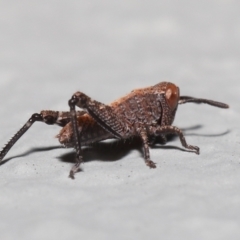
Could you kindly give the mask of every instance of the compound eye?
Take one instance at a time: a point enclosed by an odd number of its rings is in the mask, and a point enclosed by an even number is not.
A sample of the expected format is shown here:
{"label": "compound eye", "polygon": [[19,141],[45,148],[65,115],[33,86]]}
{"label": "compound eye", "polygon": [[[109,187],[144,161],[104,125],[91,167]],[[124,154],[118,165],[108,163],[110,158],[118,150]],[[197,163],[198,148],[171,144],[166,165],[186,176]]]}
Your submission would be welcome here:
{"label": "compound eye", "polygon": [[167,102],[170,108],[173,110],[177,107],[179,98],[179,88],[175,85],[171,83],[169,83],[166,88],[166,90],[165,94]]}

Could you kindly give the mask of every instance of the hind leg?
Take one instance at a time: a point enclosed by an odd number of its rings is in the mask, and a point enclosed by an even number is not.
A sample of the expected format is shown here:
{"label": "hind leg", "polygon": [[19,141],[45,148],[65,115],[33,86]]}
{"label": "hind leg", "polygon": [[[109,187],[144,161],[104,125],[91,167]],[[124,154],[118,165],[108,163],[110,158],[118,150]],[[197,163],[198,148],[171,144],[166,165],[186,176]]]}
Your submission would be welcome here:
{"label": "hind leg", "polygon": [[[55,124],[64,127],[69,121],[70,123],[71,119],[70,112],[62,112],[49,110],[45,110],[38,113],[34,113],[22,128],[12,137],[4,147],[0,153],[0,162],[2,161],[5,156],[12,147],[33,124],[33,123],[37,121],[39,122],[43,122],[49,125],[51,125]],[[86,113],[83,111],[77,111],[76,113],[78,117]]]}

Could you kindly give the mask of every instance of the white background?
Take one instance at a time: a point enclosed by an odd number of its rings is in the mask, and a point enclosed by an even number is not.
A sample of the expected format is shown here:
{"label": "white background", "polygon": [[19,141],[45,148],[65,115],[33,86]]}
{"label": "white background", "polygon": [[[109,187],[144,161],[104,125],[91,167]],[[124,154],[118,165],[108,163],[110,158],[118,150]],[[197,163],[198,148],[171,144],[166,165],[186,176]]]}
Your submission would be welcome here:
{"label": "white background", "polygon": [[151,150],[151,159],[157,163],[157,169],[149,170],[144,164],[140,145],[131,143],[115,145],[103,144],[90,151],[84,152],[83,172],[78,173],[74,181],[67,177],[74,160],[74,151],[70,149],[62,149],[54,137],[59,131],[58,127],[36,123],[7,154],[5,164],[0,165],[0,238],[5,240],[16,239],[116,239],[185,239],[240,239],[240,183],[239,138],[240,44],[240,28],[239,1],[224,0],[180,1],[175,0],[121,1],[104,0],[100,1],[49,0],[35,1],[26,0],[20,1],[0,0],[0,145],[3,146],[16,131],[25,123],[32,113],[45,109],[58,110],[68,110],[68,100],[75,91],[79,90],[104,103],[108,103],[136,88],[152,85],[165,80],[173,82],[179,86],[182,94],[212,99],[228,103],[231,108],[227,110],[215,108],[205,105],[188,104],[179,106],[174,125],[184,129],[188,144],[200,146],[201,152],[199,156],[182,150],[181,144],[177,138],[162,147],[158,146]]}

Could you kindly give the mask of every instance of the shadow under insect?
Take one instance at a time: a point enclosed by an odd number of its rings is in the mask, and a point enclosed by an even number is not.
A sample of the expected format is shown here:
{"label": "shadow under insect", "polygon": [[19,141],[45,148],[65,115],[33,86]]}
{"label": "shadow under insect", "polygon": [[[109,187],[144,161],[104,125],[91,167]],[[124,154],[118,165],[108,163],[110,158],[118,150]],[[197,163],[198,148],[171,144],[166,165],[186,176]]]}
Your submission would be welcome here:
{"label": "shadow under insect", "polygon": [[[108,140],[94,143],[88,146],[84,147],[82,152],[83,156],[84,162],[97,161],[116,161],[120,160],[131,152],[135,150],[139,151],[143,155],[142,143],[141,138],[137,137],[133,137],[125,140],[121,139],[122,140]],[[165,144],[173,141],[177,139],[177,135],[167,135],[167,142],[163,142],[161,137],[156,136],[154,139],[148,139],[153,142],[151,148],[158,149],[156,148],[163,149],[175,149],[183,151],[189,152],[189,150],[179,147],[172,145],[165,146]],[[73,163],[75,162],[75,152],[68,152],[68,153],[61,155],[58,159],[64,162],[68,162]],[[201,125],[197,125],[183,130],[187,131],[201,128]]]}
{"label": "shadow under insect", "polygon": [[[83,156],[84,162],[95,161],[117,161],[128,155],[131,151],[138,150],[143,156],[142,146],[142,142],[140,138],[136,137],[130,139],[122,140],[109,140],[95,143],[91,145],[87,146],[83,148]],[[159,149],[170,150],[174,149],[189,152],[189,150],[177,146],[171,145],[166,145],[166,143],[177,141],[177,135],[167,135],[167,142],[163,142],[160,137],[155,137],[151,147],[153,149]],[[39,152],[45,152],[65,148],[62,146],[51,146],[47,147],[40,147],[32,148],[24,153],[20,154],[7,158],[0,163],[2,165],[11,160],[15,158],[18,158],[30,155]],[[196,125],[186,128],[182,129],[186,137],[187,136],[194,136],[215,137],[222,136],[228,134],[231,130],[227,130],[223,132],[215,134],[207,134],[195,133],[191,131],[202,129],[202,125]],[[60,161],[72,163],[76,162],[75,161],[75,152],[71,151],[61,155],[62,156],[57,157]]]}

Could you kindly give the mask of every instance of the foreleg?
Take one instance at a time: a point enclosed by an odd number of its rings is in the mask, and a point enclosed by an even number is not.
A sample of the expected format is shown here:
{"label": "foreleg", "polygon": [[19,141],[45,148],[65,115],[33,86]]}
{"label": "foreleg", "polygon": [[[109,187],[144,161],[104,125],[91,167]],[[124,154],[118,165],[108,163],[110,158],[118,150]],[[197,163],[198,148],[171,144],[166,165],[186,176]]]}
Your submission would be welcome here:
{"label": "foreleg", "polygon": [[188,145],[182,131],[178,128],[174,126],[169,126],[169,125],[167,126],[163,126],[153,127],[148,130],[150,130],[150,134],[158,135],[165,134],[174,134],[178,135],[182,145],[184,147],[187,149],[191,150],[197,154],[199,154],[199,147],[190,145]]}

